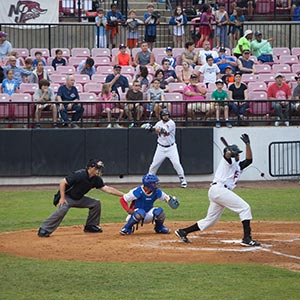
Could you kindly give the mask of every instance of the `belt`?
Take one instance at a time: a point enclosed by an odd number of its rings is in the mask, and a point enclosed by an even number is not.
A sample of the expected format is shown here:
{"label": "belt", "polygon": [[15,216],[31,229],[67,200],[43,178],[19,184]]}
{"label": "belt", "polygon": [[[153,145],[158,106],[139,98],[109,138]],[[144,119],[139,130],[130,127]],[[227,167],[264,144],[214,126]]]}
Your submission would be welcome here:
{"label": "belt", "polygon": [[169,145],[163,145],[159,143],[157,144],[160,145],[162,147],[166,148],[170,147],[174,145],[174,143],[173,143]]}
{"label": "belt", "polygon": [[[215,185],[219,183],[216,182],[212,182],[214,183],[211,183],[211,185]],[[224,187],[227,188],[229,187],[225,184]]]}

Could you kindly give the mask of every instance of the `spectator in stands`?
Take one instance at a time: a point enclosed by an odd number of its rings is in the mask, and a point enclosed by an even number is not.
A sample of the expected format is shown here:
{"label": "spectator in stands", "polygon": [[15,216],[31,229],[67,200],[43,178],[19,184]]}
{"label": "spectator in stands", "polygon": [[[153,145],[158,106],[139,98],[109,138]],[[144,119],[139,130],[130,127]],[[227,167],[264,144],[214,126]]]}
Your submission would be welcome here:
{"label": "spectator in stands", "polygon": [[291,11],[292,21],[300,21],[300,0],[292,0],[291,7]]}
{"label": "spectator in stands", "polygon": [[[229,100],[233,100],[229,102],[229,107],[234,113],[238,118],[243,120],[245,115],[246,110],[249,108],[248,97],[248,92],[247,85],[243,83],[242,82],[242,73],[240,72],[236,72],[234,76],[234,83],[230,85],[228,89],[229,95]],[[244,101],[242,102],[234,102],[236,101]],[[250,99],[253,100],[258,100],[256,99]]]}
{"label": "spectator in stands", "polygon": [[185,46],[185,50],[182,54],[181,59],[182,57],[182,63],[185,61],[189,63],[192,68],[193,68],[196,66],[198,58],[197,59],[197,55],[194,50],[195,50],[195,46],[194,42],[188,41],[190,42],[186,42]]}
{"label": "spectator in stands", "polygon": [[150,2],[147,6],[147,11],[144,15],[145,31],[145,37],[144,39],[148,44],[149,49],[152,50],[153,48],[153,46],[156,40],[156,25],[160,23],[160,14],[156,11],[154,11],[154,5],[151,3]]}
{"label": "spectator in stands", "polygon": [[0,93],[2,93],[6,94],[10,96],[15,93],[18,93],[19,89],[18,91],[19,86],[17,81],[14,78],[14,73],[12,69],[9,69],[7,72],[6,78],[4,79],[3,80],[0,87]]}
{"label": "spectator in stands", "polygon": [[219,8],[216,12],[215,14],[216,24],[216,46],[217,48],[222,47],[228,47],[229,45],[228,40],[227,29],[227,25],[229,21],[229,19],[227,11],[225,9],[225,4],[223,3],[219,3]]}
{"label": "spectator in stands", "polygon": [[[139,122],[142,117],[144,109],[141,103],[143,99],[143,94],[140,90],[140,83],[138,80],[134,80],[132,86],[132,88],[127,91],[126,96],[126,100],[131,103],[126,104],[124,108],[125,114],[127,117],[129,121],[137,120]],[[129,125],[130,129],[132,127],[137,127],[137,123],[134,122]],[[135,114],[135,119],[134,117]]]}
{"label": "spectator in stands", "polygon": [[136,17],[136,12],[134,9],[130,9],[128,13],[129,18],[127,19],[125,24],[127,25],[127,47],[130,49],[137,47],[139,38],[139,31],[138,26],[145,23],[143,21],[137,18]]}
{"label": "spectator in stands", "polygon": [[49,76],[48,72],[44,66],[42,61],[38,61],[36,69],[32,72],[30,79],[30,83],[40,83],[38,82],[42,79],[45,79],[51,82],[50,76]]}
{"label": "spectator in stands", "polygon": [[166,59],[169,60],[170,64],[171,67],[175,68],[176,64],[176,59],[173,55],[173,54],[172,50],[173,51],[172,47],[167,47],[165,51],[166,51],[166,56],[162,59]]}
{"label": "spectator in stands", "polygon": [[33,60],[33,66],[34,68],[37,67],[38,62],[40,61],[44,64],[42,65],[45,66],[47,65],[45,60],[42,56],[42,52],[40,51],[36,51],[34,55],[36,57]]}
{"label": "spectator in stands", "polygon": [[53,127],[58,129],[57,124],[57,107],[55,102],[54,104],[55,98],[55,96],[53,91],[50,87],[50,83],[49,81],[45,79],[41,79],[39,82],[39,89],[36,89],[33,98],[36,103],[35,108],[35,128],[40,128],[40,119],[42,111],[52,111],[53,121]]}
{"label": "spectator in stands", "polygon": [[98,0],[92,0],[92,11],[97,12],[100,7],[100,1]]}
{"label": "spectator in stands", "polygon": [[202,12],[200,20],[200,26],[199,30],[200,34],[200,39],[197,44],[198,49],[203,47],[203,42],[205,41],[209,41],[211,45],[211,49],[213,47],[212,42],[213,29],[214,17],[211,11],[211,7],[207,4],[203,4],[202,8]]}
{"label": "spectator in stands", "polygon": [[16,57],[16,66],[19,67],[24,67],[25,65],[24,59],[21,56],[20,58],[18,52],[13,50],[13,51],[10,52],[10,56],[12,56]]}
{"label": "spectator in stands", "polygon": [[94,66],[94,62],[93,58],[89,57],[87,59],[82,61],[78,66],[78,73],[81,74],[85,74],[89,76],[90,78],[90,80],[95,73],[96,75],[96,70]]}
{"label": "spectator in stands", "polygon": [[112,5],[111,3],[111,11],[108,11],[107,16],[107,24],[106,28],[108,40],[108,45],[112,47],[110,48],[115,48],[116,44],[117,37],[119,30],[120,23],[121,24],[125,22],[125,19],[121,12],[117,11],[117,5],[113,3]]}
{"label": "spectator in stands", "polygon": [[205,86],[208,87],[209,83],[215,83],[217,79],[218,77],[219,79],[220,70],[217,64],[213,63],[213,57],[211,56],[207,56],[206,59],[207,63],[206,64],[201,66],[199,70],[200,74],[204,74],[204,78],[203,82],[207,85]]}
{"label": "spectator in stands", "polygon": [[2,66],[0,66],[0,83],[2,83],[5,77],[4,74],[4,68],[3,70]]}
{"label": "spectator in stands", "polygon": [[251,48],[253,55],[257,57],[258,61],[263,62],[261,63],[269,62],[273,62],[273,51],[270,42],[274,41],[274,38],[272,37],[268,39],[264,40],[262,38],[262,34],[260,31],[256,31],[254,35],[255,39],[251,42]]}
{"label": "spectator in stands", "polygon": [[210,116],[212,111],[211,108],[210,103],[198,103],[200,99],[201,100],[206,100],[206,96],[207,92],[206,86],[202,83],[199,83],[199,79],[197,75],[193,73],[190,77],[190,83],[184,87],[183,91],[184,99],[185,100],[189,102],[187,106],[187,115],[193,119],[195,119],[195,116],[196,112],[200,112],[205,113],[206,117]]}
{"label": "spectator in stands", "polygon": [[243,14],[241,9],[237,7],[238,8],[235,8],[230,16],[229,21],[229,32],[228,32],[230,39],[230,49],[236,47],[236,41],[238,41],[239,40],[241,35],[242,35],[243,25],[245,21],[245,18]]}
{"label": "spectator in stands", "polygon": [[13,50],[10,42],[6,40],[8,36],[8,34],[2,31],[0,31],[0,59],[2,59],[9,56],[9,53]]}
{"label": "spectator in stands", "polygon": [[[72,126],[74,128],[79,128],[79,126],[75,123],[79,121],[82,116],[84,109],[79,103],[79,96],[77,88],[74,86],[75,82],[75,78],[71,75],[67,75],[66,82],[66,84],[60,86],[57,93],[57,101],[59,102],[66,101],[66,103],[60,103],[59,108],[59,112],[62,119],[63,125],[64,127],[69,126],[68,127]],[[74,111],[74,113],[72,113],[72,121],[71,123],[68,117],[68,111]]]}
{"label": "spectator in stands", "polygon": [[52,66],[56,72],[57,65],[58,66],[66,66],[66,62],[65,58],[62,57],[63,53],[61,49],[56,49],[55,53],[55,57],[52,62]]}
{"label": "spectator in stands", "polygon": [[106,28],[107,26],[107,19],[104,14],[105,14],[104,10],[102,8],[98,8],[100,9],[97,9],[97,15],[95,19],[95,48],[106,48],[107,46]]}
{"label": "spectator in stands", "polygon": [[234,78],[233,69],[229,64],[225,69],[225,74],[221,77],[223,78],[221,78],[226,85],[228,87],[230,83],[233,83],[234,82]]}
{"label": "spectator in stands", "polygon": [[179,69],[176,74],[178,79],[178,82],[183,82],[188,85],[190,82],[190,78],[193,73],[194,75],[194,70],[190,67],[189,63],[185,61],[185,62],[182,63],[182,69]]}
{"label": "spectator in stands", "polygon": [[170,63],[168,59],[164,59],[162,62],[163,77],[166,82],[168,83],[177,81],[177,76],[175,72],[171,67],[170,69]]}
{"label": "spectator in stands", "polygon": [[145,41],[142,41],[140,47],[141,47],[141,51],[139,51],[136,55],[134,59],[134,65],[137,66],[139,65],[144,66],[153,66],[155,59],[153,53],[149,50],[148,45],[149,44]]}
{"label": "spectator in stands", "polygon": [[220,116],[220,112],[224,110],[224,118],[226,122],[226,126],[231,129],[232,125],[229,120],[229,114],[228,97],[229,99],[227,92],[223,89],[224,83],[221,79],[217,79],[215,83],[217,88],[212,94],[212,99],[215,100],[216,120],[216,127],[219,128],[221,127]]}
{"label": "spectator in stands", "polygon": [[[297,81],[297,85],[293,91],[293,99],[298,100],[300,100],[300,74],[297,76],[295,76],[295,80]],[[298,108],[300,111],[300,104],[298,104]]]}
{"label": "spectator in stands", "polygon": [[164,103],[165,99],[165,95],[163,90],[160,87],[160,81],[156,78],[155,77],[151,84],[151,87],[146,91],[147,99],[148,102],[151,103],[152,107],[151,116],[153,112],[155,113],[155,117],[159,120],[160,116],[160,112],[162,109],[167,107],[169,110],[168,105],[165,104],[167,103]]}
{"label": "spectator in stands", "polygon": [[25,60],[25,64],[24,69],[28,71],[32,71],[31,72],[34,70],[33,65],[33,60],[29,57],[28,56]]}
{"label": "spectator in stands", "polygon": [[32,73],[32,72],[16,66],[16,59],[14,56],[10,56],[8,60],[8,65],[4,67],[4,73],[6,77],[6,75],[8,70],[12,69],[14,74],[14,78],[18,83],[18,87],[23,81],[23,80],[22,76],[26,77],[31,75]]}
{"label": "spectator in stands", "polygon": [[168,82],[164,79],[164,71],[162,69],[158,69],[158,71],[157,69],[154,75],[155,79],[159,80],[160,84],[159,86],[164,92],[168,92],[169,90]]}
{"label": "spectator in stands", "polygon": [[217,51],[213,50],[211,50],[209,41],[204,41],[203,44],[203,49],[200,49],[197,56],[198,56],[198,65],[202,65],[206,64],[206,57],[209,55],[213,57],[214,59],[218,57],[218,55]]}
{"label": "spectator in stands", "polygon": [[111,87],[111,91],[116,93],[118,97],[118,100],[120,100],[119,88],[120,89],[122,90],[122,93],[127,93],[129,86],[128,79],[124,76],[120,74],[121,72],[122,67],[119,65],[114,65],[113,72],[113,74],[109,74],[106,78],[105,83],[109,83]]}
{"label": "spectator in stands", "polygon": [[238,7],[239,8],[247,8],[247,15],[249,20],[252,20],[253,18],[253,14],[255,7],[255,0],[237,0],[237,1],[232,3],[232,8],[235,9]]}
{"label": "spectator in stands", "polygon": [[218,57],[216,58],[214,58],[214,63],[219,67],[220,71],[221,74],[225,74],[225,70],[227,66],[230,66],[234,72],[237,66],[237,61],[235,57],[231,56],[227,56],[225,55],[226,49],[222,47],[220,47],[218,53]]}
{"label": "spectator in stands", "polygon": [[274,108],[275,112],[278,116],[278,118],[276,122],[275,121],[275,126],[279,126],[281,122],[284,122],[286,126],[289,126],[289,112],[290,106],[289,101],[291,98],[291,90],[288,84],[284,82],[283,75],[279,73],[275,75],[275,83],[272,84],[268,86],[267,94],[269,100],[280,100],[282,101],[272,102],[272,107]]}
{"label": "spectator in stands", "polygon": [[239,57],[239,59],[237,61],[238,68],[241,73],[244,74],[253,74],[256,72],[254,64],[255,64],[253,60],[250,59],[250,53],[251,53],[249,49],[244,49],[242,53],[242,57]]}
{"label": "spectator in stands", "polygon": [[243,37],[241,37],[238,41],[237,45],[234,50],[234,57],[235,55],[238,59],[242,54],[243,50],[247,49],[247,50],[251,49],[251,42],[253,37],[253,33],[252,30],[246,30]]}
{"label": "spectator in stands", "polygon": [[[103,111],[107,114],[107,119],[108,123],[107,128],[112,128],[113,126],[117,128],[120,128],[119,122],[122,118],[123,116],[124,110],[119,107],[120,106],[115,103],[104,103],[102,106]],[[115,101],[114,96],[111,90],[110,84],[106,83],[102,85],[101,98],[101,100],[108,102],[113,101]],[[111,124],[111,117],[112,113],[119,113],[119,115],[117,119],[115,125]],[[115,91],[114,94],[116,95]]]}
{"label": "spectator in stands", "polygon": [[124,66],[132,66],[132,59],[130,54],[126,52],[126,46],[124,44],[120,44],[119,49],[120,50],[118,54],[115,57],[115,62],[113,62],[117,65]]}
{"label": "spectator in stands", "polygon": [[139,69],[138,74],[136,74],[135,79],[136,80],[139,82],[140,86],[140,90],[143,94],[146,91],[149,85],[149,81],[147,77],[149,73],[148,70],[149,69],[145,66],[140,66]]}
{"label": "spectator in stands", "polygon": [[184,14],[181,6],[177,6],[175,10],[174,9],[174,14],[170,19],[169,24],[172,25],[173,25],[173,33],[174,47],[179,48],[183,48],[185,43],[185,39],[184,38],[185,32],[184,27],[187,23],[187,18]]}

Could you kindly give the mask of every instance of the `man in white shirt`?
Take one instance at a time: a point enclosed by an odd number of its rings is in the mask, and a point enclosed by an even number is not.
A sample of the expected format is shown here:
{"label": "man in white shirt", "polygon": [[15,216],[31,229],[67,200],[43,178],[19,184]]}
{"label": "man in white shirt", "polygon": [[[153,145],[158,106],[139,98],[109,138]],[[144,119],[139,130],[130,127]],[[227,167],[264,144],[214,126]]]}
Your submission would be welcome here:
{"label": "man in white shirt", "polygon": [[210,49],[210,42],[208,41],[204,41],[203,44],[203,48],[205,49],[199,50],[198,55],[198,65],[202,65],[206,64],[206,57],[208,56],[212,56],[213,58],[214,59],[218,57],[218,55],[217,51],[213,50]]}
{"label": "man in white shirt", "polygon": [[220,76],[220,70],[217,64],[213,63],[213,57],[211,56],[207,56],[206,59],[206,64],[201,66],[199,70],[200,74],[204,74],[204,78],[203,82],[207,85],[205,86],[208,87],[208,84],[211,83],[215,83],[218,78],[219,80]]}

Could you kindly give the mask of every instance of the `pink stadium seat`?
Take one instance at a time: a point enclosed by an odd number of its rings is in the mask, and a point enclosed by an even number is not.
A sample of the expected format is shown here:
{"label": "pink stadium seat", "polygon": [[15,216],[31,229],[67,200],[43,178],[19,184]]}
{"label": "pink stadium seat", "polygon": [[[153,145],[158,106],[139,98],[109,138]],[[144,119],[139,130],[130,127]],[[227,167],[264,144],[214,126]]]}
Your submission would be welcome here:
{"label": "pink stadium seat", "polygon": [[255,62],[256,64],[258,62],[257,57],[252,55],[248,58],[251,60]]}
{"label": "pink stadium seat", "polygon": [[273,55],[275,55],[279,57],[282,55],[290,55],[290,49],[286,47],[274,47],[273,50]]}
{"label": "pink stadium seat", "polygon": [[156,74],[155,73],[155,71],[153,67],[151,66],[146,66],[148,70],[148,73],[152,75]]}
{"label": "pink stadium seat", "polygon": [[111,56],[111,52],[109,48],[92,48],[91,53],[93,58],[98,56],[102,57],[100,56],[106,56],[110,57]]}
{"label": "pink stadium seat", "polygon": [[95,63],[95,67],[100,66],[107,65],[111,65],[111,62],[110,57],[106,56],[100,56],[102,57],[98,56],[100,57],[93,57]]}
{"label": "pink stadium seat", "polygon": [[72,57],[88,57],[90,56],[90,52],[89,48],[73,48],[72,47],[71,52]]}
{"label": "pink stadium seat", "polygon": [[291,88],[292,94],[294,90],[298,85],[298,84],[295,80],[294,82],[290,82]]}
{"label": "pink stadium seat", "polygon": [[31,48],[30,51],[30,56],[34,58],[35,54],[35,52],[39,51],[42,52],[42,56],[47,59],[50,55],[49,50],[46,48]]}
{"label": "pink stadium seat", "polygon": [[102,84],[101,83],[97,83],[92,81],[87,83],[84,86],[84,92],[91,93],[96,93],[94,94],[99,95],[101,92],[102,88]]}
{"label": "pink stadium seat", "polygon": [[184,88],[186,85],[185,83],[177,82],[172,82],[168,84],[169,88],[169,92],[172,93],[177,92],[182,93]]}
{"label": "pink stadium seat", "polygon": [[80,83],[75,82],[74,86],[77,88],[78,92],[78,93],[82,93],[83,91],[83,85]]}
{"label": "pink stadium seat", "polygon": [[[185,103],[176,103],[172,102],[171,105],[170,110],[171,110],[170,112],[173,118],[174,117],[181,117],[185,115]],[[165,93],[165,100],[168,101],[183,101],[183,95],[180,93],[172,93],[168,92],[170,93]]]}
{"label": "pink stadium seat", "polygon": [[132,83],[133,79],[132,75],[128,74],[121,74],[127,78],[129,84]]}
{"label": "pink stadium seat", "polygon": [[259,74],[259,82],[263,82],[267,83],[270,82],[274,82],[275,80],[275,74],[267,74],[261,73],[263,74]]}
{"label": "pink stadium seat", "polygon": [[291,71],[291,67],[287,64],[274,64],[272,67],[273,72],[276,73],[290,73]]}
{"label": "pink stadium seat", "polygon": [[132,77],[136,72],[134,68],[135,67],[129,66],[122,66],[121,74],[130,74]]}
{"label": "pink stadium seat", "polygon": [[[265,115],[270,113],[271,111],[271,101],[268,100],[267,96],[267,92],[263,91],[251,91],[253,92],[249,92],[249,100],[251,100],[249,104],[249,112],[254,115]],[[266,100],[268,101],[262,102],[254,101],[257,100]]]}
{"label": "pink stadium seat", "polygon": [[[183,48],[173,48],[173,51],[172,52],[174,57],[177,57],[179,54],[181,56],[185,49]],[[196,48],[195,51],[197,54]]]}
{"label": "pink stadium seat", "polygon": [[165,49],[167,48],[153,48],[152,52],[155,57],[159,54],[164,55],[166,55]]}
{"label": "pink stadium seat", "polygon": [[79,94],[80,100],[80,102],[93,102],[91,103],[87,103],[85,104],[83,103],[84,110],[83,115],[85,117],[96,117],[100,112],[100,107],[101,107],[96,95],[97,94],[91,93],[82,92]]}
{"label": "pink stadium seat", "polygon": [[101,83],[105,83],[105,80],[107,76],[107,74],[96,74],[92,76],[92,81],[90,82]]}
{"label": "pink stadium seat", "polygon": [[34,83],[21,83],[20,86],[20,92],[23,93],[27,93],[33,95],[38,88],[38,84]]}
{"label": "pink stadium seat", "polygon": [[[136,54],[140,51],[142,50],[139,48],[133,48],[132,51],[131,56],[132,54],[133,60],[135,58]],[[119,52],[114,53],[112,51],[112,56],[114,56]]]}
{"label": "pink stadium seat", "polygon": [[256,73],[260,74],[261,73],[272,73],[272,70],[270,65],[262,64],[258,64],[254,66],[256,71]]}
{"label": "pink stadium seat", "polygon": [[17,52],[19,55],[20,56],[24,58],[27,58],[29,55],[29,50],[26,48],[14,48],[13,50]]}
{"label": "pink stadium seat", "polygon": [[49,67],[48,65],[44,67],[47,71],[49,75],[51,75],[55,72],[53,67],[50,65]]}
{"label": "pink stadium seat", "polygon": [[242,77],[242,81],[245,83],[252,82],[256,82],[259,78],[260,80],[261,73],[260,75],[252,74],[243,74]]}
{"label": "pink stadium seat", "polygon": [[69,60],[69,65],[72,66],[77,67],[83,60],[84,62],[84,57],[70,57]]}
{"label": "pink stadium seat", "polygon": [[294,64],[291,66],[292,70],[293,73],[298,74],[299,74],[300,70],[300,63],[298,64]]}
{"label": "pink stadium seat", "polygon": [[6,118],[10,117],[9,110],[9,104],[5,104],[2,102],[9,102],[10,100],[10,96],[6,94],[0,94],[0,118]]}
{"label": "pink stadium seat", "polygon": [[61,74],[52,74],[51,79],[52,83],[61,84],[65,84],[66,82],[66,77],[68,76]]}
{"label": "pink stadium seat", "polygon": [[56,94],[60,86],[60,84],[56,83],[51,83],[50,86],[53,90],[54,93]]}
{"label": "pink stadium seat", "polygon": [[75,74],[73,75],[76,83],[79,83],[83,85],[88,82],[90,82],[90,77],[88,75],[82,74]]}
{"label": "pink stadium seat", "polygon": [[28,110],[28,103],[32,103],[32,96],[29,94],[20,93],[16,93],[12,95],[11,96],[11,102],[16,104],[14,105],[13,106],[13,116],[16,118],[26,118],[30,117],[30,111],[28,115]]}
{"label": "pink stadium seat", "polygon": [[299,60],[300,58],[300,47],[293,47],[291,50],[291,54],[294,55],[298,56]]}
{"label": "pink stadium seat", "polygon": [[64,75],[69,74],[74,74],[76,71],[74,66],[57,66],[56,69],[56,74],[60,74]]}
{"label": "pink stadium seat", "polygon": [[285,79],[287,82],[294,81],[295,81],[295,74],[293,73],[285,73],[283,74],[285,78]]}
{"label": "pink stadium seat", "polygon": [[274,11],[274,2],[273,2],[269,0],[256,0],[255,2],[256,6],[255,13],[258,14],[264,15],[273,13]]}
{"label": "pink stadium seat", "polygon": [[256,91],[265,91],[267,90],[267,86],[265,82],[261,81],[263,82],[249,82],[248,84],[248,88],[249,92]]}
{"label": "pink stadium seat", "polygon": [[215,89],[216,91],[216,84],[214,83],[209,83],[208,86],[208,91],[213,92]]}
{"label": "pink stadium seat", "polygon": [[160,65],[162,65],[162,60],[165,58],[166,54],[157,54],[155,57],[155,62]]}
{"label": "pink stadium seat", "polygon": [[68,48],[53,48],[51,50],[51,56],[54,57],[56,56],[55,51],[58,49],[60,49],[62,51],[63,55],[63,57],[68,58],[71,56],[70,51]]}
{"label": "pink stadium seat", "polygon": [[99,74],[112,74],[113,72],[113,66],[109,65],[104,65],[106,66],[98,66],[96,70],[96,73]]}
{"label": "pink stadium seat", "polygon": [[298,57],[295,55],[281,55],[279,58],[280,65],[281,64],[287,64],[291,65],[299,63]]}

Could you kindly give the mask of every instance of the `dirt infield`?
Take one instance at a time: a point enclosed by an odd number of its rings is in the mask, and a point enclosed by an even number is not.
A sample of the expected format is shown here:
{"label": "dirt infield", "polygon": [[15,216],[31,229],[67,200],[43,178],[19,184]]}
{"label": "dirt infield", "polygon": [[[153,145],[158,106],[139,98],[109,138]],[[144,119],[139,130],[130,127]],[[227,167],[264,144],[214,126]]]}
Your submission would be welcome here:
{"label": "dirt infield", "polygon": [[172,231],[169,235],[154,234],[153,225],[145,225],[130,236],[120,236],[119,231],[123,224],[118,223],[102,224],[104,232],[100,234],[83,233],[83,226],[59,227],[50,238],[39,238],[36,230],[27,230],[15,232],[5,232],[0,234],[0,252],[31,258],[57,260],[72,260],[109,262],[143,262],[198,263],[256,263],[284,268],[295,271],[300,271],[300,222],[252,222],[253,237],[262,243],[262,247],[252,248],[239,246],[242,230],[240,222],[220,222],[215,226],[203,233],[198,232],[190,235],[191,243],[185,244],[175,236],[174,230],[191,224],[191,222],[165,222]]}

